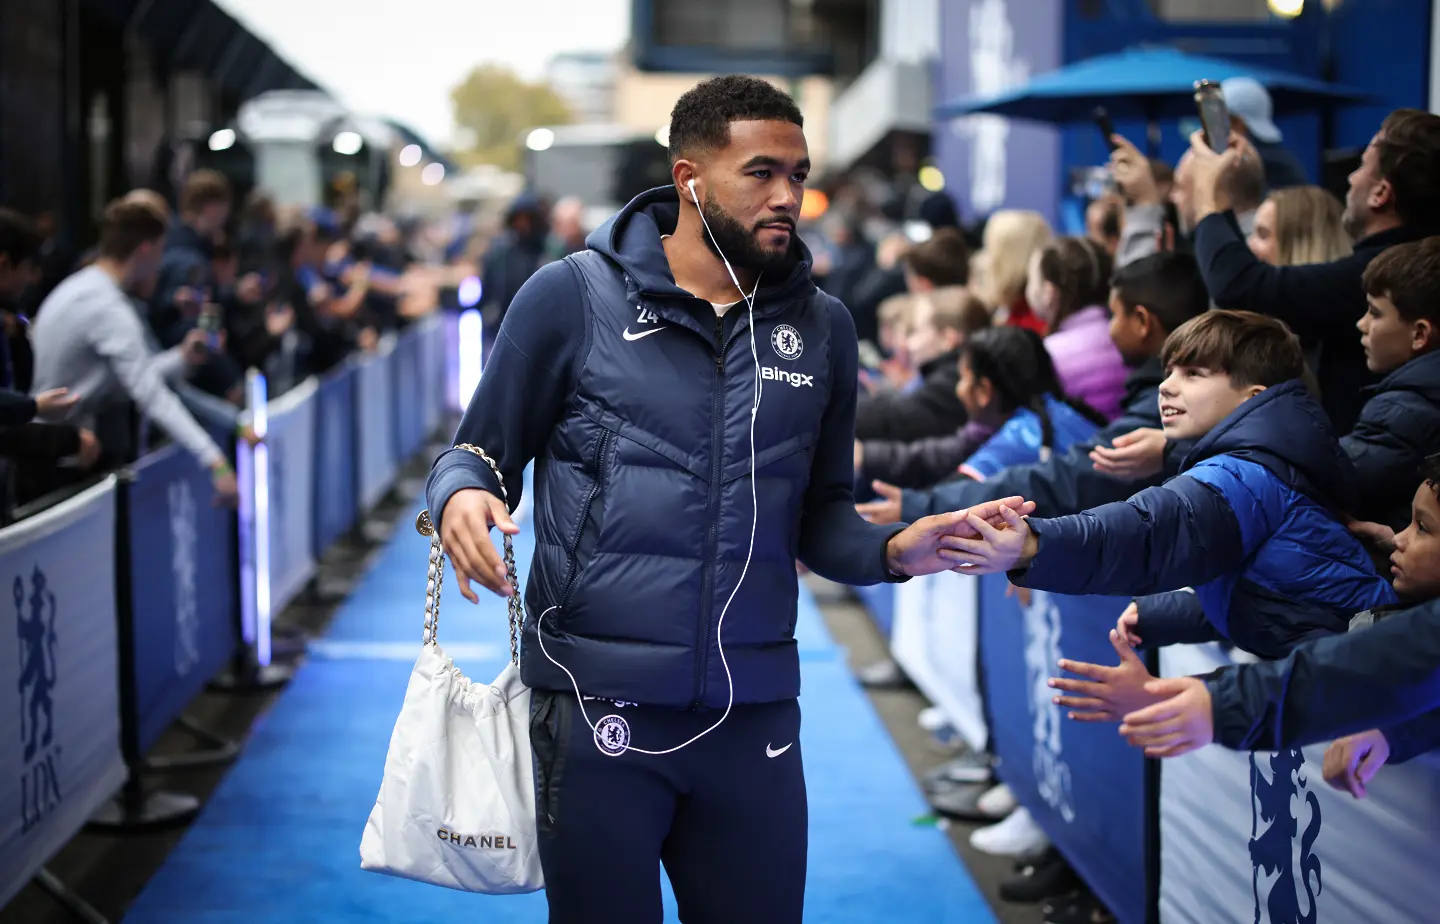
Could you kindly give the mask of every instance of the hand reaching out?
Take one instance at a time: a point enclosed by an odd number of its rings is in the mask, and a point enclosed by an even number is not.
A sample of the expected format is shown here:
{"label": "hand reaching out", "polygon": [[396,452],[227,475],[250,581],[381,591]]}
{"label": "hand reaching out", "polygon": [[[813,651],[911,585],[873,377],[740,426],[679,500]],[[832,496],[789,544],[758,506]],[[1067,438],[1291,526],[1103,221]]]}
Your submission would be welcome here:
{"label": "hand reaching out", "polygon": [[1118,721],[1126,714],[1154,703],[1158,697],[1146,691],[1146,685],[1154,679],[1131,646],[1126,643],[1118,631],[1111,630],[1109,638],[1120,659],[1119,666],[1111,667],[1063,659],[1058,662],[1060,669],[1090,679],[1052,678],[1048,685],[1069,695],[1055,696],[1054,703],[1072,710],[1067,715],[1072,720],[1089,722]]}
{"label": "hand reaching out", "polygon": [[887,548],[887,562],[892,573],[919,576],[954,569],[946,555],[948,544],[956,540],[955,531],[977,528],[977,524],[996,531],[989,521],[1007,513],[1019,519],[1019,515],[1007,504],[1026,512],[1033,510],[1034,504],[1016,496],[999,501],[994,501],[964,510],[930,516],[923,518],[892,538]]}
{"label": "hand reaching out", "polygon": [[[1038,539],[1024,519],[1024,514],[1034,509],[1034,502],[1026,502],[1027,510],[1019,512],[1008,504],[1012,498],[1004,501],[994,501],[957,513],[961,516],[954,533],[943,540],[940,556],[951,563],[951,569],[964,574],[985,574],[1002,573],[1027,566],[1038,551]],[[993,521],[997,514],[1001,523],[998,529]]]}
{"label": "hand reaching out", "polygon": [[1389,742],[1380,730],[1372,730],[1343,738],[1329,744],[1323,759],[1323,774],[1326,781],[1335,789],[1348,792],[1356,799],[1363,799],[1367,796],[1366,785],[1386,762],[1390,754]]}
{"label": "hand reaching out", "polygon": [[72,408],[79,402],[81,396],[77,393],[71,394],[67,388],[57,388],[41,392],[35,396],[36,416],[42,419],[60,415]]}
{"label": "hand reaching out", "polygon": [[1116,630],[1128,646],[1137,647],[1142,644],[1142,639],[1134,633],[1138,622],[1138,605],[1137,601],[1132,601],[1125,609],[1117,621]]}
{"label": "hand reaching out", "polygon": [[[902,496],[903,492],[900,488],[875,479],[870,486],[880,496],[879,500],[855,505],[857,512],[865,519],[873,524],[882,525],[899,522],[901,517]],[[859,445],[857,441],[857,471],[859,464]]]}
{"label": "hand reaching out", "polygon": [[1156,758],[1176,757],[1210,744],[1214,740],[1212,699],[1204,682],[1197,677],[1179,677],[1154,680],[1146,684],[1144,692],[1161,701],[1125,716],[1119,731],[1132,746],[1143,748],[1146,756]]}
{"label": "hand reaching out", "polygon": [[1112,447],[1096,446],[1090,454],[1095,470],[1121,479],[1134,480],[1151,477],[1163,471],[1166,439],[1162,430],[1150,428],[1141,428],[1116,437]]}
{"label": "hand reaching out", "polygon": [[1382,554],[1388,555],[1395,551],[1395,532],[1389,527],[1379,523],[1356,520],[1352,520],[1346,523],[1347,529],[1356,537]]}

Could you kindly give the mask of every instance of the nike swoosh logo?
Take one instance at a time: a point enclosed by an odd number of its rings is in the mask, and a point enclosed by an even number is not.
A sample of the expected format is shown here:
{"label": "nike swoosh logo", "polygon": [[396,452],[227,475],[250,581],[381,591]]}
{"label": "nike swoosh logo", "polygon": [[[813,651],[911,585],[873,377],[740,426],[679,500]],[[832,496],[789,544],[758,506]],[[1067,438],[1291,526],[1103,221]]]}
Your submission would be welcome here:
{"label": "nike swoosh logo", "polygon": [[637,333],[631,333],[628,328],[624,331],[623,336],[626,341],[635,341],[659,332],[665,328],[657,327],[652,329],[647,330]]}
{"label": "nike swoosh logo", "polygon": [[779,749],[773,749],[767,742],[766,753],[767,757],[772,758],[772,759],[781,755],[790,749],[793,743],[793,742]]}

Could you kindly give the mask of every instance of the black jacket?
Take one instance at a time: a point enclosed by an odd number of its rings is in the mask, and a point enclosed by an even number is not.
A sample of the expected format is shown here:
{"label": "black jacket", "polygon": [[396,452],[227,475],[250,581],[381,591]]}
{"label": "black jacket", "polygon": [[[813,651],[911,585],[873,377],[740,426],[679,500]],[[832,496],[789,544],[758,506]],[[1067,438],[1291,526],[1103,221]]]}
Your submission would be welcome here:
{"label": "black jacket", "polygon": [[1412,499],[1420,481],[1420,465],[1427,456],[1440,452],[1440,351],[1417,357],[1390,373],[1379,385],[1367,390],[1365,403],[1355,428],[1340,441],[1358,473],[1359,502],[1353,513],[1357,518],[1383,523],[1400,532],[1410,522]]}
{"label": "black jacket", "polygon": [[969,416],[955,392],[959,379],[958,364],[959,351],[955,350],[929,362],[919,369],[922,383],[911,392],[884,392],[863,397],[858,403],[856,415],[856,437],[861,440],[887,440],[908,441],[952,434],[967,422]]}

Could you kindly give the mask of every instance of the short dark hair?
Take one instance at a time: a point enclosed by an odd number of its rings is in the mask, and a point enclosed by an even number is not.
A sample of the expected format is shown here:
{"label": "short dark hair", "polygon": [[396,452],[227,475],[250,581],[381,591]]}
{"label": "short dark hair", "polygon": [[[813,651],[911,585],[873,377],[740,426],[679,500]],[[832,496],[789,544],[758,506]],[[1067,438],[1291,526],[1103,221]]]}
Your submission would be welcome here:
{"label": "short dark hair", "polygon": [[1125,310],[1133,312],[1136,307],[1143,306],[1161,325],[1168,334],[1209,310],[1210,298],[1195,258],[1187,253],[1165,251],[1135,260],[1117,270],[1110,283]]}
{"label": "short dark hair", "polygon": [[680,97],[671,112],[668,145],[671,162],[700,153],[724,148],[729,142],[729,123],[733,121],[787,121],[803,128],[803,117],[798,107],[788,94],[766,81],[745,75],[726,75],[701,82]]}
{"label": "short dark hair", "polygon": [[965,286],[968,281],[970,257],[970,248],[957,228],[943,227],[934,232],[930,238],[909,248],[902,257],[902,261],[914,274],[927,280],[937,286]]}
{"label": "short dark hair", "polygon": [[1410,322],[1424,319],[1440,325],[1440,236],[1432,236],[1422,240],[1393,246],[1385,250],[1371,261],[1365,269],[1362,280],[1367,296],[1389,298],[1403,319]]}
{"label": "short dark hair", "polygon": [[1376,146],[1380,173],[1393,187],[1396,213],[1404,224],[1428,227],[1440,225],[1440,115],[1415,109],[1398,109],[1389,114],[1382,124]]}
{"label": "short dark hair", "polygon": [[99,243],[99,253],[102,257],[122,261],[128,260],[143,244],[160,241],[168,230],[168,221],[152,206],[143,202],[123,198],[111,202],[106,208],[100,222]]}
{"label": "short dark hair", "polygon": [[36,261],[39,255],[42,241],[34,222],[20,212],[7,208],[0,208],[0,258],[5,258],[13,268],[23,263]]}
{"label": "short dark hair", "polygon": [[1162,350],[1161,361],[1167,369],[1177,366],[1199,367],[1226,374],[1236,388],[1255,386],[1271,387],[1295,379],[1305,379],[1307,370],[1303,350],[1297,337],[1282,320],[1248,311],[1213,310],[1189,321],[1169,335]]}
{"label": "short dark hair", "polygon": [[1440,497],[1440,452],[1423,458],[1421,466],[1421,475],[1424,482]]}

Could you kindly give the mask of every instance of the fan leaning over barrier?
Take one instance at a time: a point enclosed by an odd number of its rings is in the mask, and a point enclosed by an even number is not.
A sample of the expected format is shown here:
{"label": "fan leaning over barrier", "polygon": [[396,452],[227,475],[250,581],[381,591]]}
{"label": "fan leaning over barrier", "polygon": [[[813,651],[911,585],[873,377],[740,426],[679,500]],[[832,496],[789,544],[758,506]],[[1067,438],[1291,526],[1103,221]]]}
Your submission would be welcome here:
{"label": "fan leaning over barrier", "polygon": [[[523,617],[511,535],[503,535],[504,561],[512,593],[508,600],[510,659],[492,684],[473,683],[447,656],[437,639],[445,551],[427,509],[416,518],[417,532],[430,538],[424,631],[422,645],[389,746],[381,788],[363,835],[360,850],[363,869],[465,891],[493,894],[520,894],[544,888],[536,835],[535,800],[529,727],[531,694],[520,678],[518,637]],[[502,499],[508,500],[503,478],[496,463],[481,448],[466,443],[458,447],[484,459],[498,478]]]}

